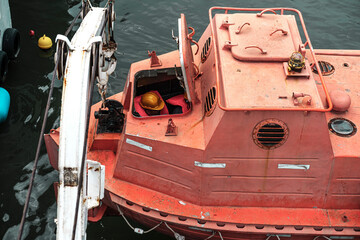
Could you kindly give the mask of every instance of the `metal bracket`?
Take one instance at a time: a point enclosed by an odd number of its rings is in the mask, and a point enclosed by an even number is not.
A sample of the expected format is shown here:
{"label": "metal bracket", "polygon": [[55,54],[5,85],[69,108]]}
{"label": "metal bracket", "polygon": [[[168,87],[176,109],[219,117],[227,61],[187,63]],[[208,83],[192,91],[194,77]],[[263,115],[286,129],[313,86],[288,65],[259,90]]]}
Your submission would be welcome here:
{"label": "metal bracket", "polygon": [[89,41],[88,44],[84,49],[84,50],[89,51],[90,51],[92,44],[95,43],[99,42],[102,43],[102,37],[100,36],[94,36],[96,37],[92,37]]}
{"label": "metal bracket", "polygon": [[307,105],[311,105],[312,99],[311,95],[302,93],[297,93],[293,92],[292,99],[293,97],[293,102],[295,106],[299,105],[300,103],[298,99],[299,98],[303,98],[302,102],[304,106],[305,104]]}
{"label": "metal bracket", "polygon": [[100,206],[100,200],[104,198],[105,175],[105,166],[100,164],[99,162],[90,160],[87,160],[87,178],[88,176],[87,182],[88,186],[87,187],[87,205],[88,209],[91,209]]}
{"label": "metal bracket", "polygon": [[224,49],[228,49],[233,47],[234,46],[238,46],[238,44],[237,43],[233,43],[230,41],[225,41],[223,48]]}
{"label": "metal bracket", "polygon": [[148,55],[150,58],[150,67],[157,67],[162,65],[161,61],[160,60],[157,56],[155,51],[149,52],[151,51],[148,51]]}
{"label": "metal bracket", "polygon": [[74,51],[75,49],[75,48],[71,43],[68,38],[64,35],[58,34],[56,37],[55,41],[56,43],[60,40],[65,42],[67,45],[70,51]]}
{"label": "metal bracket", "polygon": [[165,135],[166,136],[177,136],[178,130],[177,126],[176,126],[171,118],[168,120],[168,124],[167,129]]}
{"label": "metal bracket", "polygon": [[76,168],[68,168],[64,167],[64,186],[68,186],[73,187],[78,186],[78,169]]}
{"label": "metal bracket", "polygon": [[221,26],[219,27],[222,28],[229,29],[227,28],[231,25],[235,25],[235,23],[230,23],[228,19],[228,17],[226,17],[222,22]]}
{"label": "metal bracket", "polygon": [[179,38],[174,35],[174,30],[172,30],[172,35],[173,41],[174,39],[176,43],[179,44]]}

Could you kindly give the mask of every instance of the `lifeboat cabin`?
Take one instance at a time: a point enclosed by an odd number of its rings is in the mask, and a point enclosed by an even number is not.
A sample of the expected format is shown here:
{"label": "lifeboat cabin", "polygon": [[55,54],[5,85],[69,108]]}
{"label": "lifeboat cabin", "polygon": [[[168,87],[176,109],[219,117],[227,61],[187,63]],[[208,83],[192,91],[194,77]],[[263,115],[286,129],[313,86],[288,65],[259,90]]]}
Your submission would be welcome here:
{"label": "lifeboat cabin", "polygon": [[[87,158],[99,162],[105,166],[105,195],[100,208],[89,211],[89,220],[97,221],[105,211],[130,217],[150,227],[165,222],[175,232],[189,239],[206,239],[214,233],[216,239],[267,239],[272,236],[287,239],[315,239],[322,236],[326,239],[360,238],[360,141],[356,126],[359,122],[360,110],[358,75],[360,71],[360,51],[326,50],[313,50],[301,13],[293,9],[239,9],[215,7],[209,10],[210,23],[198,41],[195,41],[195,29],[188,27],[184,14],[178,20],[178,37],[174,37],[178,50],[159,56],[154,52],[149,52],[149,59],[134,63],[130,67],[124,91],[108,98],[106,108],[101,102],[92,107],[92,117],[90,121]],[[59,128],[45,137],[51,163],[56,169]],[[163,224],[157,229],[168,234],[174,234]]]}

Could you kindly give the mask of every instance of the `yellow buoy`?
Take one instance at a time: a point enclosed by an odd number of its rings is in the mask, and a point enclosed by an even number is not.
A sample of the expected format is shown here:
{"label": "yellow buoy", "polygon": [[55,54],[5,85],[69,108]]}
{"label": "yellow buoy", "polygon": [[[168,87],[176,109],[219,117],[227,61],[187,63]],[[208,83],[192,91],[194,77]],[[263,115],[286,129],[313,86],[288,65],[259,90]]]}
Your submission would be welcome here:
{"label": "yellow buoy", "polygon": [[46,50],[51,48],[52,46],[52,40],[44,34],[42,38],[41,36],[38,41],[38,44],[39,48]]}

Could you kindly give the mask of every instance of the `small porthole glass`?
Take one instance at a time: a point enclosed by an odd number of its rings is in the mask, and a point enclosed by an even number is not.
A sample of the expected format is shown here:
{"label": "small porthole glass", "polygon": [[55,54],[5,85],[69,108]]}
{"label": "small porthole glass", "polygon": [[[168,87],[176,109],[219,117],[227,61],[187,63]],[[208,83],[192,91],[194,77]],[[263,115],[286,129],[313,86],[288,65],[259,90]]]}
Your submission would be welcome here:
{"label": "small porthole glass", "polygon": [[343,118],[337,118],[330,120],[330,121],[328,125],[330,131],[339,136],[346,137],[352,136],[356,133],[357,129],[354,123],[347,119]]}

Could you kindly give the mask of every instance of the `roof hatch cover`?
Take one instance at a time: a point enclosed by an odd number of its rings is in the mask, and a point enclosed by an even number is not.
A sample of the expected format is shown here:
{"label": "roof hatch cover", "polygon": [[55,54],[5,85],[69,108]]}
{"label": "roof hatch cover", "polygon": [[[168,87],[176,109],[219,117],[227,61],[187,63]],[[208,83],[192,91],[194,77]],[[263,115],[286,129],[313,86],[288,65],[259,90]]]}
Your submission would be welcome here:
{"label": "roof hatch cover", "polygon": [[196,99],[195,96],[194,80],[194,76],[193,55],[191,45],[191,41],[188,37],[189,34],[188,29],[187,23],[184,14],[181,14],[181,18],[178,19],[179,44],[179,50],[181,67],[184,78],[184,81],[187,94],[189,101],[192,101]]}
{"label": "roof hatch cover", "polygon": [[235,45],[231,47],[232,54],[237,60],[250,61],[287,61],[293,52],[298,50],[300,42],[300,36],[295,36],[291,30],[288,17],[292,17],[293,16],[275,15],[265,14],[261,17],[258,17],[254,14],[233,14],[229,20],[229,21],[237,23],[229,26],[229,34],[231,43]]}

